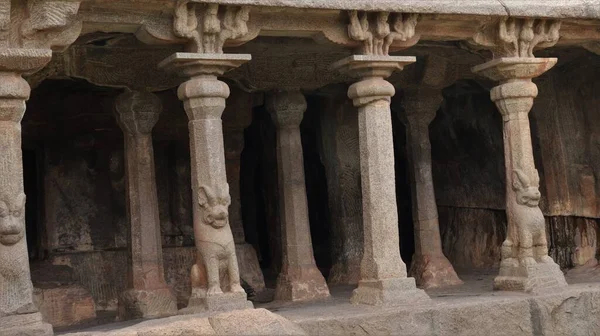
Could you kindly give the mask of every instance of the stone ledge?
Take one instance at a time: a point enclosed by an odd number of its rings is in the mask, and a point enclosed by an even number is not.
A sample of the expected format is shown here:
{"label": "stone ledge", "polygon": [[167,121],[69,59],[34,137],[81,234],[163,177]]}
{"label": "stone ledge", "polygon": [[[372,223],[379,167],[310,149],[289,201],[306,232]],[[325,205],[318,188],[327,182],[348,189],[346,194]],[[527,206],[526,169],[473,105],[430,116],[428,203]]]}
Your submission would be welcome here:
{"label": "stone ledge", "polygon": [[278,313],[300,326],[310,335],[390,335],[495,335],[501,330],[503,335],[582,335],[595,334],[600,328],[600,283],[571,285],[565,290],[549,294],[534,296],[517,293],[495,292],[473,296],[451,296],[434,298],[431,304],[412,306],[408,305],[380,309],[364,306],[352,306],[345,302],[334,305],[306,307],[306,309],[288,309]]}

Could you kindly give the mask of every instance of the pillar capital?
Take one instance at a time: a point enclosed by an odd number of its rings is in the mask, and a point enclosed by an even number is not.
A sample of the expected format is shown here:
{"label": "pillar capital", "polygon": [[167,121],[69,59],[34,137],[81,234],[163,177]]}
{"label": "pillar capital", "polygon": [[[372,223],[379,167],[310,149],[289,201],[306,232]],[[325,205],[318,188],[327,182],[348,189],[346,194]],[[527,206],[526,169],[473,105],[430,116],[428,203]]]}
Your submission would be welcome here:
{"label": "pillar capital", "polygon": [[509,58],[499,58],[477,66],[473,67],[472,71],[500,83],[495,87],[491,91],[491,97],[505,121],[518,118],[522,119],[526,118],[533,105],[534,98],[537,97],[538,91],[537,87],[531,80],[541,75],[553,67],[557,63],[557,58],[536,58],[513,57]]}
{"label": "pillar capital", "polygon": [[396,93],[393,85],[384,79],[388,77],[396,70],[402,70],[406,65],[416,62],[416,57],[396,56],[353,55],[337,62],[332,65],[332,68],[344,73],[348,73],[352,76],[360,78],[361,80],[351,85],[348,91],[348,97],[353,100],[354,106],[359,107],[380,101],[383,101],[389,104],[391,97]]}
{"label": "pillar capital", "polygon": [[220,120],[225,107],[225,99],[229,97],[230,91],[228,85],[216,78],[228,71],[238,67],[252,59],[250,54],[212,54],[190,53],[176,53],[161,62],[158,67],[166,70],[175,72],[189,80],[180,85],[178,89],[178,98],[184,102],[186,112],[190,121],[205,119]]}
{"label": "pillar capital", "polygon": [[115,102],[115,107],[117,114],[118,123],[122,130],[127,133],[135,136],[151,134],[152,130],[159,118],[162,108],[162,103],[156,95],[149,91],[128,91],[118,96]]}
{"label": "pillar capital", "polygon": [[271,94],[267,96],[266,105],[267,109],[272,116],[274,122],[278,128],[287,128],[298,127],[302,121],[304,113],[307,108],[307,103],[305,97],[298,89],[294,91],[287,91],[271,93]]}

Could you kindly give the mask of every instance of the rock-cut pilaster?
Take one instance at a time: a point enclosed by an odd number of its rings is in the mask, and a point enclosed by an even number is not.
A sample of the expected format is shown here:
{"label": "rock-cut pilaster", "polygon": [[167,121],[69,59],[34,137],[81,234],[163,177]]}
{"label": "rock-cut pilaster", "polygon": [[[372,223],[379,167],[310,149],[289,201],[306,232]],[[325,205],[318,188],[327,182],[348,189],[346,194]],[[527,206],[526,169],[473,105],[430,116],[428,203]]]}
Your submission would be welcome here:
{"label": "rock-cut pilaster", "polygon": [[124,134],[125,167],[127,211],[130,228],[128,245],[129,249],[129,267],[127,273],[128,289],[119,296],[119,319],[152,318],[177,314],[177,307],[175,295],[167,285],[165,280],[162,254],[161,235],[152,138],[152,129],[158,120],[162,107],[160,99],[152,93],[141,91],[128,91],[118,97],[115,104],[117,120]]}
{"label": "rock-cut pilaster", "polygon": [[310,230],[305,182],[303,152],[300,131],[299,127],[307,106],[305,98],[300,91],[294,92],[278,92],[267,97],[266,107],[273,119],[277,129],[277,156],[283,253],[282,268],[278,278],[275,294],[275,300],[296,301],[305,301],[325,298],[329,297],[329,290],[324,278],[316,265],[313,252]]}
{"label": "rock-cut pilaster", "polygon": [[429,126],[443,100],[441,88],[427,88],[423,84],[421,87],[404,90],[403,110],[399,117],[406,126],[407,151],[409,164],[409,173],[411,192],[412,214],[413,218],[415,242],[415,252],[413,256],[409,274],[415,278],[417,285],[421,288],[432,288],[457,285],[462,284],[451,264],[443,253],[439,227],[438,214],[433,181],[431,162],[431,146],[429,136]]}

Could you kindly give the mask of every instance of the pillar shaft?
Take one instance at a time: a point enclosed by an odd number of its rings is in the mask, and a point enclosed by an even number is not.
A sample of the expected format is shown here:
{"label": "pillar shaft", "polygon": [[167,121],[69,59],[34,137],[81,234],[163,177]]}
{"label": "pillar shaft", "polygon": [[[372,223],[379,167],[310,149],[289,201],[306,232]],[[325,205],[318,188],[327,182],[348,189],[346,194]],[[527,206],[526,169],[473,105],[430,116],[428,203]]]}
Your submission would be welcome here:
{"label": "pillar shaft", "polygon": [[278,278],[275,298],[279,300],[302,301],[329,297],[329,291],[323,276],[316,266],[311,239],[305,183],[303,152],[299,126],[306,108],[306,102],[304,96],[299,92],[286,92],[273,94],[268,98],[267,107],[275,122],[277,129],[277,157],[283,249],[283,263],[281,272]]}
{"label": "pillar shaft", "polygon": [[128,209],[131,234],[130,248],[132,268],[129,281],[132,288],[139,289],[146,289],[161,288],[165,286],[164,273],[162,254],[159,217],[152,142],[151,136],[146,134],[137,135],[125,134],[125,151]]}
{"label": "pillar shaft", "polygon": [[431,146],[429,136],[429,125],[435,116],[442,101],[441,89],[406,89],[403,104],[404,110],[401,114],[400,118],[406,126],[407,138],[407,150],[408,154],[412,209],[415,241],[415,251],[411,265],[410,274],[415,277],[418,286],[422,288],[431,288],[462,284],[452,266],[443,253],[439,228],[438,214],[433,181],[431,162]]}
{"label": "pillar shaft", "polygon": [[[383,99],[358,107],[363,204],[363,216],[365,237],[364,248],[361,270],[361,280],[372,280],[394,278],[403,278],[407,276],[406,267],[400,256],[399,245],[398,218],[395,187],[395,170],[391,118],[389,101]],[[389,83],[381,80],[380,86],[393,88]]]}
{"label": "pillar shaft", "polygon": [[545,221],[543,214],[539,207],[540,196],[539,187],[539,176],[534,162],[528,114],[538,93],[537,88],[531,79],[539,76],[554,66],[556,59],[511,57],[513,58],[500,58],[473,68],[474,71],[501,83],[492,89],[491,96],[503,118],[504,146],[506,177],[506,208],[508,225],[507,236],[502,246],[502,258],[499,275],[495,280],[494,285],[496,289],[507,290],[522,290],[530,292],[566,286],[564,276],[559,267],[548,255]]}
{"label": "pillar shaft", "polygon": [[323,99],[321,118],[321,156],[325,169],[327,180],[327,187],[332,226],[331,236],[333,252],[332,256],[333,262],[328,279],[328,284],[345,285],[357,285],[360,277],[360,265],[362,257],[363,234],[362,229],[362,202],[360,182],[360,160],[358,126],[355,109],[346,97],[340,97],[340,92],[336,90],[329,94],[335,98],[329,99]]}
{"label": "pillar shaft", "polygon": [[15,71],[0,71],[0,328],[2,335],[53,335],[52,325],[42,322],[42,317],[33,303],[33,289],[30,272],[25,227],[25,205],[26,197],[24,193],[21,139],[21,121],[25,112],[31,89],[28,83],[21,77],[22,73],[41,68],[51,60],[51,50],[23,49],[5,49],[0,57],[0,68],[5,69],[15,69]]}
{"label": "pillar shaft", "polygon": [[177,308],[175,296],[167,286],[164,275],[160,223],[153,148],[151,131],[158,120],[162,107],[159,98],[149,92],[135,91],[125,93],[118,97],[116,104],[117,118],[124,135],[126,194],[126,204],[130,227],[129,238],[129,249],[128,288],[121,296],[119,302],[119,314],[122,319],[137,318],[150,318],[177,314]]}
{"label": "pillar shaft", "polygon": [[400,257],[398,219],[395,185],[395,168],[390,103],[391,98],[395,93],[394,86],[384,79],[390,76],[394,70],[401,69],[406,65],[415,62],[415,57],[365,56],[350,56],[338,62],[333,66],[363,79],[349,86],[348,95],[358,109],[359,141],[362,191],[364,243],[361,265],[361,276],[358,287],[354,292],[351,301],[357,303],[376,305],[394,305],[425,301],[429,299],[423,291],[416,289],[414,278],[407,278],[406,266]]}

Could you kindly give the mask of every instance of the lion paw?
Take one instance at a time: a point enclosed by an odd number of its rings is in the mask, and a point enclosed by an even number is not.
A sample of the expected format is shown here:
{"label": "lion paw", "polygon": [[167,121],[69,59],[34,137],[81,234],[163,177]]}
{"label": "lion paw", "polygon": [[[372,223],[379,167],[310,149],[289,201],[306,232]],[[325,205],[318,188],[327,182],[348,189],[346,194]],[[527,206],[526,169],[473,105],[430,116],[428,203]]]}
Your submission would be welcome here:
{"label": "lion paw", "polygon": [[245,293],[245,291],[241,286],[240,284],[233,284],[231,287],[231,292],[238,293]]}
{"label": "lion paw", "polygon": [[218,286],[212,286],[214,287],[209,287],[208,291],[207,289],[207,294],[208,296],[212,295],[216,295],[223,294],[223,293],[220,287]]}

